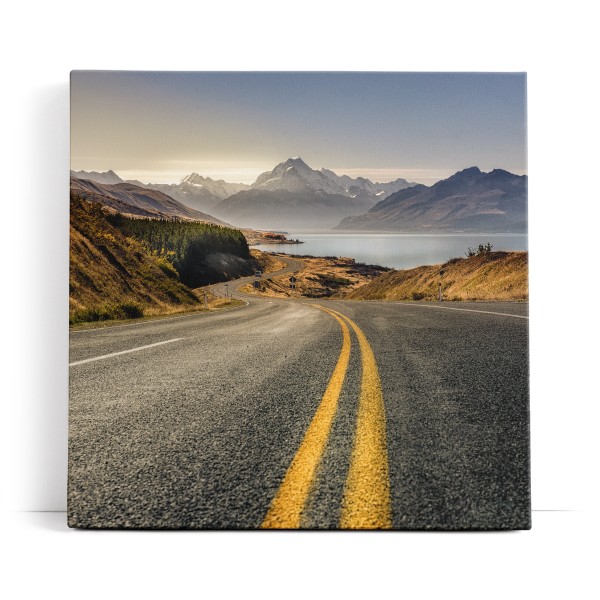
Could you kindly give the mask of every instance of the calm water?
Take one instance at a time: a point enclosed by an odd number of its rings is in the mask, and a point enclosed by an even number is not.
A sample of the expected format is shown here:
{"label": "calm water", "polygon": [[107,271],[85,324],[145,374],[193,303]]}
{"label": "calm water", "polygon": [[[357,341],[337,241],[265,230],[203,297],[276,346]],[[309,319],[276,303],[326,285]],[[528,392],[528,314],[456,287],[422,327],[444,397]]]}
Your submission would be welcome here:
{"label": "calm water", "polygon": [[289,231],[288,237],[301,240],[304,244],[292,245],[281,244],[273,245],[260,245],[256,248],[269,252],[283,252],[289,254],[320,256],[337,256],[352,257],[358,262],[373,264],[399,269],[411,268],[416,266],[442,263],[453,257],[464,257],[468,247],[475,247],[489,242],[493,246],[493,250],[527,250],[527,234],[469,234],[465,235],[411,234],[375,233],[371,234],[349,233],[322,233],[295,231]]}

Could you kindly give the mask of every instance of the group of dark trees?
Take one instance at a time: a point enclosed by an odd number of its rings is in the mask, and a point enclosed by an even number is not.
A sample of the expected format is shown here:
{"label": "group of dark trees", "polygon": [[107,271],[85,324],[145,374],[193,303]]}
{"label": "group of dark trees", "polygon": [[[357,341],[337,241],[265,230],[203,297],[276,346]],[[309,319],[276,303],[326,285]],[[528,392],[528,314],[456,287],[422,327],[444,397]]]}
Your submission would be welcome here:
{"label": "group of dark trees", "polygon": [[241,231],[222,226],[199,222],[175,220],[130,218],[119,214],[108,216],[109,221],[127,236],[136,238],[144,243],[153,254],[165,257],[170,261],[178,272],[183,283],[191,287],[195,287],[206,283],[202,267],[210,256],[217,254],[224,254],[243,259],[250,259],[249,248],[245,237]]}

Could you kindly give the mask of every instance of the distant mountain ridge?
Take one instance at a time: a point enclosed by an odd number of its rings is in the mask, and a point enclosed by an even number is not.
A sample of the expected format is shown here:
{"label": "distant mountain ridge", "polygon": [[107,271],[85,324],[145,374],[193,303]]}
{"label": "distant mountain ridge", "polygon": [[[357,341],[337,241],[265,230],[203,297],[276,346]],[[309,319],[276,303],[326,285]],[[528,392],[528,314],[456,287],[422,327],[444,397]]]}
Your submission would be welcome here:
{"label": "distant mountain ridge", "polygon": [[71,170],[70,173],[71,177],[75,177],[79,179],[91,180],[92,181],[103,184],[113,184],[122,183],[125,181],[112,170],[104,172],[99,172],[93,171],[87,172],[82,170],[80,171],[75,171]]}
{"label": "distant mountain ridge", "polygon": [[525,233],[527,229],[527,175],[518,176],[501,169],[495,169],[488,173],[483,172],[476,166],[458,172],[452,176],[431,186],[418,185],[392,194],[374,206],[364,214],[343,219],[336,228],[342,230],[379,230],[409,232],[458,232]]}
{"label": "distant mountain ridge", "polygon": [[240,183],[230,183],[223,180],[214,180],[209,177],[204,177],[194,172],[191,174],[182,178],[179,185],[186,184],[201,188],[203,187],[209,189],[213,195],[220,199],[223,199],[240,191],[251,188],[249,185]]}
{"label": "distant mountain ridge", "polygon": [[139,182],[126,182],[113,171],[101,172],[71,171],[73,177],[87,179],[103,184],[119,184],[132,183],[148,190],[155,190],[163,193],[189,208],[213,215],[241,227],[281,229],[310,227],[319,229],[332,227],[345,217],[366,212],[378,201],[392,193],[416,185],[403,179],[385,183],[375,183],[363,177],[353,178],[346,175],[340,176],[328,169],[314,170],[299,157],[292,157],[279,164],[272,170],[260,174],[252,185],[225,182],[193,173],[183,178],[176,184],[143,184]]}
{"label": "distant mountain ridge", "polygon": [[145,187],[161,191],[171,196],[180,202],[188,206],[197,210],[210,212],[221,200],[245,189],[249,189],[249,185],[238,183],[229,183],[222,180],[214,180],[209,177],[200,176],[195,172],[183,178],[178,184],[146,184]]}
{"label": "distant mountain ridge", "polygon": [[89,180],[81,179],[72,176],[70,182],[71,193],[89,201],[98,202],[122,214],[155,218],[177,218],[187,220],[195,220],[223,225],[227,224],[212,216],[188,207],[160,191],[141,187],[130,183],[124,182],[113,184],[104,184]]}
{"label": "distant mountain ridge", "polygon": [[249,185],[238,183],[229,183],[222,180],[216,180],[193,173],[181,179],[179,183],[168,184],[152,183],[146,184],[136,180],[124,180],[113,171],[102,172],[71,171],[71,176],[81,179],[85,179],[104,184],[131,183],[144,188],[158,190],[168,195],[190,208],[203,212],[208,212],[221,200],[242,190],[249,189]]}
{"label": "distant mountain ridge", "polygon": [[343,195],[354,198],[359,196],[372,198],[373,203],[401,189],[416,185],[401,178],[385,183],[375,183],[364,177],[353,178],[346,175],[338,175],[331,170],[323,168],[316,170],[311,168],[299,157],[293,157],[275,166],[273,170],[264,172],[258,176],[253,184],[231,183],[202,176],[195,172],[182,178],[179,183],[165,184],[144,183],[124,180],[113,171],[101,172],[71,171],[72,176],[102,183],[113,184],[127,182],[163,192],[191,207],[200,210],[207,210],[222,200],[239,192],[251,189],[259,189],[263,191],[318,192]]}

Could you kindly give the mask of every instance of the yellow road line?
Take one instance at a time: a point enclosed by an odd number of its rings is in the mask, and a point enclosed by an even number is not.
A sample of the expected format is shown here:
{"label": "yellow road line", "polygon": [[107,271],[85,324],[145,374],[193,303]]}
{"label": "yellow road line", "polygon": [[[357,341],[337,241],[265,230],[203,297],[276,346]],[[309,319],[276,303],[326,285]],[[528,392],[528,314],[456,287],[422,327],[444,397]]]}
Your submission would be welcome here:
{"label": "yellow road line", "polygon": [[332,314],[341,316],[350,324],[356,334],[360,345],[363,371],[354,445],[350,467],[345,488],[339,527],[346,529],[388,529],[392,527],[388,458],[387,454],[385,409],[378,370],[374,355],[366,336],[354,322],[343,314],[330,310]]}
{"label": "yellow road line", "polygon": [[302,442],[268,511],[260,528],[279,529],[290,529],[299,528],[303,511],[316,475],[317,469],[324,451],[338,405],[338,401],[349,363],[351,344],[350,334],[347,326],[339,316],[329,313],[338,321],[342,330],[343,340],[339,358],[320,404],[306,432]]}

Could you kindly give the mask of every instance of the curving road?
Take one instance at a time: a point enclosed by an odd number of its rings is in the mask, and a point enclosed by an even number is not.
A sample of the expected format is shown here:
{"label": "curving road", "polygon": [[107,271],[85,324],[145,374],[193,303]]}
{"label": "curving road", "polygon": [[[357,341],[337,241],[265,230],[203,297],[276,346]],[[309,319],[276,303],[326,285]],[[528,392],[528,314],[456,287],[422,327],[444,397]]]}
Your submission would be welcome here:
{"label": "curving road", "polygon": [[[237,309],[71,333],[69,476],[69,525],[90,528],[236,528],[514,529],[530,527],[528,403],[527,304],[403,303],[267,300],[233,291],[252,277],[229,283],[228,290],[249,303]],[[282,273],[296,270],[300,263],[291,260]],[[223,284],[213,287],[217,293],[225,293]]]}

